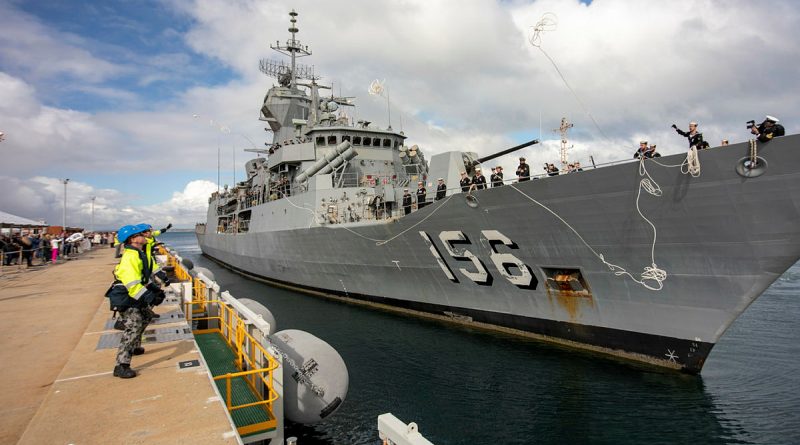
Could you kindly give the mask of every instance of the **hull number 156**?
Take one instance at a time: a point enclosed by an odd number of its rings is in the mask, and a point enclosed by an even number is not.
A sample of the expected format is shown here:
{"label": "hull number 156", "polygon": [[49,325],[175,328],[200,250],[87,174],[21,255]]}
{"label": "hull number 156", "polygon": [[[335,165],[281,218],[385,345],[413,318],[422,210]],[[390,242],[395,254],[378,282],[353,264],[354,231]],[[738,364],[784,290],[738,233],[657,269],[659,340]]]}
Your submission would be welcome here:
{"label": "hull number 156", "polygon": [[[538,282],[530,267],[511,253],[501,253],[498,249],[518,249],[518,245],[497,230],[482,230],[481,234],[489,243],[489,259],[499,273],[512,284],[525,289],[536,289]],[[481,259],[467,248],[472,244],[465,234],[461,231],[441,231],[438,237],[443,247],[454,260],[463,262],[468,261],[472,263],[472,268],[457,268],[460,274],[479,285],[492,286],[493,277]],[[443,257],[430,236],[425,231],[419,231],[420,236],[425,240],[431,253],[448,279],[455,283],[459,282],[458,278]]]}

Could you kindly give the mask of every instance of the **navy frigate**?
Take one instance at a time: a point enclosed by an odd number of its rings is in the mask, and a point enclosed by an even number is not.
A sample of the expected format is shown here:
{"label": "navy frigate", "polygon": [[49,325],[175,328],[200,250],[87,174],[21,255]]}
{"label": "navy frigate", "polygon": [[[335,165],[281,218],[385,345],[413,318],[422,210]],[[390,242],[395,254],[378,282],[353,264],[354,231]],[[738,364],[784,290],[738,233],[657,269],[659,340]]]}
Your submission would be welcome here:
{"label": "navy frigate", "polygon": [[[246,164],[247,179],[210,196],[206,223],[195,228],[202,253],[242,274],[295,288],[490,327],[690,373],[699,373],[713,346],[738,316],[800,257],[800,136],[790,135],[762,143],[755,140],[683,154],[615,163],[568,174],[507,182],[501,187],[463,189],[458,185],[461,172],[473,177],[482,163],[536,141],[481,158],[470,152],[445,152],[426,158],[419,146],[406,146],[403,132],[375,126],[364,120],[354,122],[345,111],[354,98],[327,94],[310,67],[297,63],[296,58],[312,54],[297,38],[296,12],[290,13],[289,40],[271,47],[289,57],[289,63],[262,59],[259,69],[277,80],[264,99],[260,115],[274,139]],[[420,181],[429,191],[407,215],[403,203],[404,188],[413,192]],[[434,196],[439,177],[446,185],[446,192]]]}

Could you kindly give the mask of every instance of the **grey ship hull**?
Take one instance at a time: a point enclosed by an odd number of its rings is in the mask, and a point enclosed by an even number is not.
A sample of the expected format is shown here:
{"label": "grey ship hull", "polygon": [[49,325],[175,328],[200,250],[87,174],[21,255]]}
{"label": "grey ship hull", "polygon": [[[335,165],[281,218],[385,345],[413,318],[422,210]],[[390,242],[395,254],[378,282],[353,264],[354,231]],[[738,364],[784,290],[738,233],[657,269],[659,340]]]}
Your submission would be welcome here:
{"label": "grey ship hull", "polygon": [[[770,163],[762,176],[747,179],[737,174],[734,166],[749,153],[747,143],[700,152],[703,173],[696,178],[646,160],[648,171],[664,192],[660,198],[642,193],[638,206],[656,228],[655,263],[668,274],[660,291],[649,290],[626,276],[616,275],[593,251],[637,276],[650,264],[653,229],[640,217],[636,207],[640,178],[638,162],[616,165],[476,192],[478,207],[467,206],[463,193],[453,195],[393,222],[351,226],[339,225],[233,234],[197,233],[203,253],[238,271],[277,282],[438,314],[448,312],[471,317],[474,321],[521,330],[550,339],[692,373],[699,373],[709,352],[728,327],[771,283],[800,258],[800,136],[792,135],[761,144],[758,153]],[[578,270],[590,294],[562,292],[548,286],[548,276],[560,269]],[[512,254],[527,266],[535,279],[526,286],[511,283],[521,269],[496,267],[491,254]],[[468,249],[478,261],[452,257],[439,235],[461,230],[467,242],[450,244],[457,255]],[[486,231],[498,231],[514,244],[488,240]],[[681,164],[683,154],[658,159],[664,165]],[[489,276],[476,280],[473,273],[483,267]],[[559,218],[527,198],[523,193],[549,207]]]}

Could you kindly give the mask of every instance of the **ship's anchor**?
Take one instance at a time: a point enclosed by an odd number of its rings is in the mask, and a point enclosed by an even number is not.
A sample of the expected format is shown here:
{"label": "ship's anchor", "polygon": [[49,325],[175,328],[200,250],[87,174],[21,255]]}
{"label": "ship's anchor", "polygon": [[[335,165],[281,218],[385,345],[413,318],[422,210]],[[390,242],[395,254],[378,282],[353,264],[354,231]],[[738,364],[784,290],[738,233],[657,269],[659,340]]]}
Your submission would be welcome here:
{"label": "ship's anchor", "polygon": [[744,157],[739,160],[736,165],[736,172],[741,176],[747,178],[751,178],[760,176],[765,173],[768,166],[767,161],[763,158],[758,156],[756,141],[754,140],[750,140],[750,156]]}

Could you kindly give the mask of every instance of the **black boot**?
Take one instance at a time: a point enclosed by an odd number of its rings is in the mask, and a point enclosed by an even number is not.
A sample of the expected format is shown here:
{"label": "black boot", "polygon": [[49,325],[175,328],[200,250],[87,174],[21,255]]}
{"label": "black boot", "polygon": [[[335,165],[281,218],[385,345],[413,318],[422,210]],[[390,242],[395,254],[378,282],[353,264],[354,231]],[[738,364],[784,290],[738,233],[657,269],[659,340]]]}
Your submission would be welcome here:
{"label": "black boot", "polygon": [[115,366],[113,374],[115,377],[119,377],[125,379],[137,377],[137,373],[132,369],[131,369],[129,364],[120,364]]}
{"label": "black boot", "polygon": [[141,355],[145,353],[145,349],[143,347],[139,346],[140,347],[135,347],[133,350],[133,355]]}

